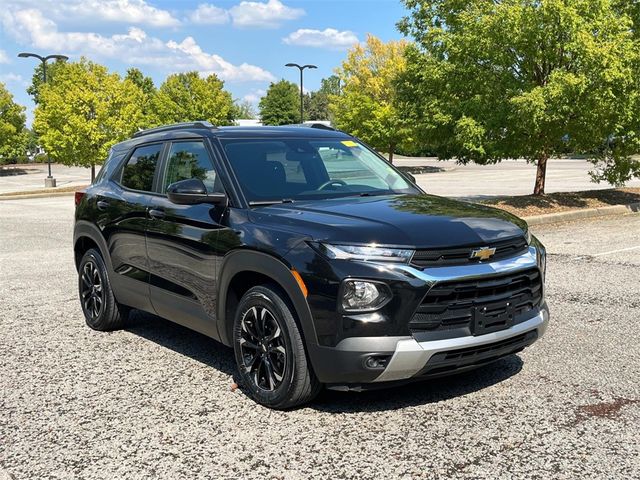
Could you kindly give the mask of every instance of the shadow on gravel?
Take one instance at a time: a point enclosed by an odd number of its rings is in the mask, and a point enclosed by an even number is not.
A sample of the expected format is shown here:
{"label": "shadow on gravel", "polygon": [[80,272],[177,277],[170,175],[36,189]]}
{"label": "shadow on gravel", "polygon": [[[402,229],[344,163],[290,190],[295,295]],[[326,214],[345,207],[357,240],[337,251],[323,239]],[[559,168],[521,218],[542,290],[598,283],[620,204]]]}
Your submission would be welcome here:
{"label": "shadow on gravel", "polygon": [[30,171],[26,169],[18,167],[12,167],[8,168],[6,167],[2,167],[4,168],[0,168],[0,177],[22,175],[30,173]]}
{"label": "shadow on gravel", "polygon": [[212,367],[231,376],[235,376],[235,361],[232,349],[206,336],[159,317],[138,311],[132,311],[125,330],[141,337]]}
{"label": "shadow on gravel", "polygon": [[447,171],[447,169],[441,167],[429,166],[395,166],[401,171],[415,175],[419,174],[434,173],[438,173]]}
{"label": "shadow on gravel", "polygon": [[[305,406],[319,411],[341,413],[384,411],[438,402],[475,392],[499,383],[518,373],[522,367],[523,363],[519,356],[512,355],[474,371],[440,379],[429,380],[388,388],[363,392],[341,392],[325,390],[310,404]],[[210,338],[157,316],[133,310],[125,330],[164,347],[203,363],[235,378],[236,370],[233,350]]]}
{"label": "shadow on gravel", "polygon": [[515,375],[522,369],[523,362],[518,355],[511,355],[479,369],[454,376],[412,383],[396,387],[362,392],[342,392],[327,390],[322,392],[316,400],[307,407],[322,411],[332,413],[370,412],[391,410],[443,401],[478,391],[499,383]]}

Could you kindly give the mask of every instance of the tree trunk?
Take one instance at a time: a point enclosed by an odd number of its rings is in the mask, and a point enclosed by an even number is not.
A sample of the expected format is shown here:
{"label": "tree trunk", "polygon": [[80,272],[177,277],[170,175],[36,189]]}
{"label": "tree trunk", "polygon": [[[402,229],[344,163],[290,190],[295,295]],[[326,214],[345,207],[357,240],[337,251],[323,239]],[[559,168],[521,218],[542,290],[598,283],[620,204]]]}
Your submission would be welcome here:
{"label": "tree trunk", "polygon": [[95,164],[92,164],[91,167],[91,183],[93,183],[95,179]]}
{"label": "tree trunk", "polygon": [[537,165],[537,170],[535,183],[534,190],[534,195],[545,195],[545,185],[547,164],[549,158],[548,154],[544,153],[538,158]]}
{"label": "tree trunk", "polygon": [[389,148],[388,159],[390,164],[393,164],[394,146],[395,145],[390,145]]}

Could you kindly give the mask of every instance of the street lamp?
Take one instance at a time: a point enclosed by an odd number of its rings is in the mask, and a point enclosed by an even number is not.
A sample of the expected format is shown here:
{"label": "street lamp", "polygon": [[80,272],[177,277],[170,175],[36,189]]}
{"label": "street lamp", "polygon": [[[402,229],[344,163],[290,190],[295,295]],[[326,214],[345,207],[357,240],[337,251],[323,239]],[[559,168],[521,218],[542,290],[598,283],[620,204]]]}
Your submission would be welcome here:
{"label": "street lamp", "polygon": [[318,67],[314,65],[307,65],[301,66],[295,63],[288,63],[284,66],[289,67],[295,67],[299,69],[300,73],[300,123],[303,124],[303,100],[304,96],[303,91],[303,73],[304,69],[315,69]]}
{"label": "street lamp", "polygon": [[[65,61],[68,60],[68,57],[64,55],[56,54],[49,55],[44,57],[37,54],[31,53],[23,52],[18,54],[18,57],[23,58],[33,57],[38,59],[41,61],[43,68],[43,83],[47,83],[46,66],[48,60],[53,59]],[[45,180],[45,187],[56,187],[56,182],[51,173],[51,163],[49,155],[47,153],[48,172],[48,176]]]}

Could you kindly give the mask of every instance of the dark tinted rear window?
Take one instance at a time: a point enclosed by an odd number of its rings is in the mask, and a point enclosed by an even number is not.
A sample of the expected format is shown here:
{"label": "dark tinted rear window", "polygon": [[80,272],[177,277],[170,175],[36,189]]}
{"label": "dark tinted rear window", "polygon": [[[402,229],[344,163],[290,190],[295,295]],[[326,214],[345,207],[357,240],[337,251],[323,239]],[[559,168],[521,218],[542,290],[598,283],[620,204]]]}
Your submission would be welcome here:
{"label": "dark tinted rear window", "polygon": [[153,181],[162,146],[160,143],[155,145],[150,145],[137,148],[127,162],[123,169],[122,180],[122,185],[131,189],[145,191],[153,191]]}

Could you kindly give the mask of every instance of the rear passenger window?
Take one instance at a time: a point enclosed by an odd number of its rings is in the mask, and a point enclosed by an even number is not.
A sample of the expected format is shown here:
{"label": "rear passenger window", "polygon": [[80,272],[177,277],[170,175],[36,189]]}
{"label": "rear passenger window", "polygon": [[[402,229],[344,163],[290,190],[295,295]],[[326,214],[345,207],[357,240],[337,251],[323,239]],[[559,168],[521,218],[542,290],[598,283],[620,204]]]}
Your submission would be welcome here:
{"label": "rear passenger window", "polygon": [[135,150],[123,169],[122,180],[122,186],[135,190],[148,191],[153,191],[153,181],[156,167],[159,159],[162,146],[161,144],[140,147]]}
{"label": "rear passenger window", "polygon": [[203,143],[199,141],[192,142],[177,142],[172,144],[167,165],[163,192],[171,184],[183,180],[196,178],[202,180],[206,188],[208,193],[221,192],[223,191],[221,182],[217,175],[210,158]]}

